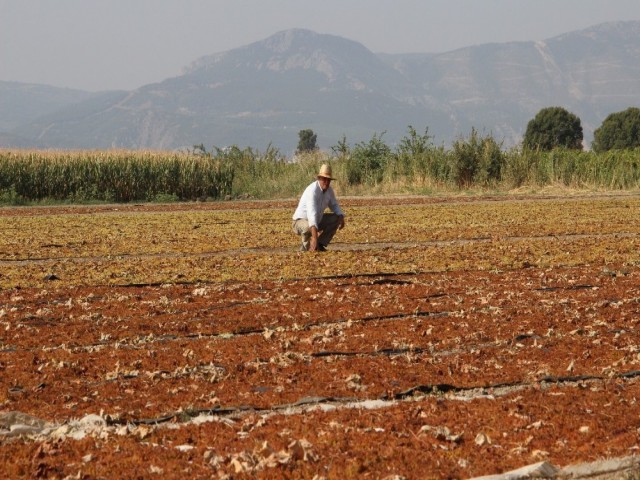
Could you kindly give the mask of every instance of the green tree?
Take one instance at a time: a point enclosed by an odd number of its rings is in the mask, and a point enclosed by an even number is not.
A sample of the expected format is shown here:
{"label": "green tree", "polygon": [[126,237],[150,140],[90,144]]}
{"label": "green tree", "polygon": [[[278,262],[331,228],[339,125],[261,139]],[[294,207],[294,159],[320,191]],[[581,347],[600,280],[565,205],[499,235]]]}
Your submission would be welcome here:
{"label": "green tree", "polygon": [[420,135],[413,126],[409,125],[408,128],[408,135],[402,138],[397,149],[399,155],[404,155],[412,157],[421,155],[429,151],[432,146],[432,136],[429,135],[427,126],[424,135]]}
{"label": "green tree", "polygon": [[581,150],[582,148],[583,132],[580,119],[572,113],[561,107],[549,107],[541,109],[534,118],[528,122],[523,142],[524,146],[531,149],[537,149],[545,151],[549,151],[558,147]]}
{"label": "green tree", "polygon": [[505,155],[501,149],[501,145],[491,136],[481,137],[473,127],[468,139],[460,138],[453,145],[453,149],[450,154],[452,165],[452,171],[455,181],[460,188],[468,187],[477,182],[483,185],[487,185],[501,180],[506,161]]}
{"label": "green tree", "polygon": [[317,142],[317,135],[310,129],[304,129],[299,131],[299,140],[297,150],[298,153],[312,152],[317,149],[316,140]]}
{"label": "green tree", "polygon": [[408,134],[401,139],[398,145],[394,156],[395,160],[392,171],[394,178],[399,175],[406,176],[411,176],[417,174],[425,175],[430,162],[431,153],[433,149],[432,138],[428,132],[428,126],[425,130],[424,135],[419,134],[413,126],[408,125]]}
{"label": "green tree", "polygon": [[600,127],[594,131],[594,140],[592,143],[592,149],[596,152],[602,152],[614,149],[632,149],[640,146],[640,109],[635,107],[631,107],[626,110],[608,115]]}
{"label": "green tree", "polygon": [[382,138],[385,132],[379,135],[374,133],[371,139],[368,143],[362,142],[358,143],[352,150],[347,163],[347,179],[350,184],[363,184],[376,185],[382,181],[384,170],[392,153],[390,147],[385,144]]}
{"label": "green tree", "polygon": [[341,139],[336,145],[330,147],[334,155],[340,158],[348,158],[350,154],[350,148],[347,142],[346,135],[343,135]]}

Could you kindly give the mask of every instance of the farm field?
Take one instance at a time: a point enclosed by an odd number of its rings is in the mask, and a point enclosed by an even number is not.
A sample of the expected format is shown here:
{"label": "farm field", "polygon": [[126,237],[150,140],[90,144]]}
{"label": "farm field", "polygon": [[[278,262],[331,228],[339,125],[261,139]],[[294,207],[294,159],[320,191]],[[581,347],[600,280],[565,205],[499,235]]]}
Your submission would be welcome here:
{"label": "farm field", "polygon": [[604,459],[636,456],[640,441],[640,194],[618,194],[562,196],[410,197],[342,198],[348,222],[325,253],[300,253],[289,223],[296,200],[57,207],[0,208],[0,469],[6,478],[467,478],[504,472],[542,461],[561,467]]}

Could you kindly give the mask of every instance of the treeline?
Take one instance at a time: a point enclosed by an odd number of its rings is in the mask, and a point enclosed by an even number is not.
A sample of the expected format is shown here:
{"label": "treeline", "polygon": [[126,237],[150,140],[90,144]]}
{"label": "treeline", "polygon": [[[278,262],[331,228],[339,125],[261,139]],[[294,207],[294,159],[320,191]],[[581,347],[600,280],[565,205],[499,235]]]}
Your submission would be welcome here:
{"label": "treeline", "polygon": [[314,176],[320,163],[330,162],[338,179],[336,186],[341,194],[405,193],[426,194],[442,191],[477,190],[506,191],[523,187],[537,188],[552,184],[582,189],[622,190],[640,188],[640,149],[620,149],[597,152],[558,148],[549,151],[520,147],[505,150],[493,137],[480,135],[476,130],[454,142],[450,149],[434,145],[427,131],[420,133],[410,126],[408,132],[396,146],[390,146],[385,143],[383,134],[374,134],[370,140],[350,146],[344,137],[326,153],[317,149],[288,158],[269,145],[264,152],[235,146],[226,149],[198,147],[183,153],[122,151],[80,152],[0,151],[0,203],[15,205],[43,202],[87,203],[92,202],[170,201],[213,200],[229,198],[262,198],[267,199],[296,197]]}

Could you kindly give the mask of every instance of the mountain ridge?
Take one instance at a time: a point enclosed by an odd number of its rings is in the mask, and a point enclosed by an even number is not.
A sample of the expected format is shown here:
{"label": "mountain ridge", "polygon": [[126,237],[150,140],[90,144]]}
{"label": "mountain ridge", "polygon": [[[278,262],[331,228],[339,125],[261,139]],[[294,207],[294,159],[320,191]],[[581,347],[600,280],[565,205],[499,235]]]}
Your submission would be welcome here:
{"label": "mountain ridge", "polygon": [[[466,47],[443,53],[376,54],[353,40],[303,29],[283,30],[261,41],[196,59],[179,75],[129,91],[98,92],[76,100],[6,129],[4,138],[30,139],[51,148],[118,148],[167,149],[188,148],[198,144],[221,146],[232,145],[259,147],[273,145],[289,154],[296,148],[298,131],[309,127],[317,133],[319,146],[326,149],[345,137],[350,144],[369,140],[373,134],[385,134],[384,140],[393,144],[405,135],[409,124],[419,130],[428,129],[436,144],[448,144],[475,129],[511,146],[519,143],[527,123],[542,107],[561,106],[581,117],[587,143],[606,115],[640,103],[640,21],[608,22],[541,41],[495,43]],[[7,121],[0,112],[0,125]]]}

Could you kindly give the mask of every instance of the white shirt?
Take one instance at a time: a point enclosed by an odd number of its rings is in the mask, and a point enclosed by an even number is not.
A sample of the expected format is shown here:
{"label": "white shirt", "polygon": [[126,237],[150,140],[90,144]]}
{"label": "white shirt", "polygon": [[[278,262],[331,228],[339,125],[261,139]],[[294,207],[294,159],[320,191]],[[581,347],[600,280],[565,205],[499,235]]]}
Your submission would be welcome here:
{"label": "white shirt", "polygon": [[301,197],[293,216],[293,220],[302,219],[307,219],[310,227],[315,226],[317,229],[322,217],[324,211],[328,208],[337,215],[344,216],[344,214],[337,202],[333,189],[329,186],[327,190],[323,192],[317,179],[305,189]]}

